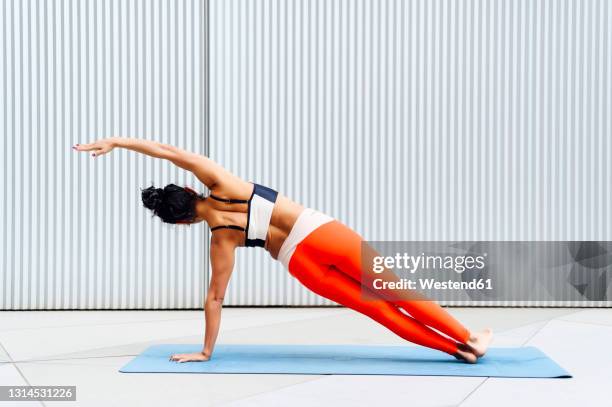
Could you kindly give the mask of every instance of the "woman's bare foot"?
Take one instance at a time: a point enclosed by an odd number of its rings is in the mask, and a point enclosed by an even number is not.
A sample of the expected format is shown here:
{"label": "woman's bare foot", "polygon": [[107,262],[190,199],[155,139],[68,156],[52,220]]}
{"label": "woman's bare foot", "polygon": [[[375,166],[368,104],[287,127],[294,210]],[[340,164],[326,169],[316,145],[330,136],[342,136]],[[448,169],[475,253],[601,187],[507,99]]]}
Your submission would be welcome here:
{"label": "woman's bare foot", "polygon": [[477,363],[478,358],[468,346],[464,344],[458,344],[458,350],[453,356],[458,359],[466,362],[472,364]]}
{"label": "woman's bare foot", "polygon": [[472,333],[466,344],[474,354],[478,357],[482,357],[486,352],[492,339],[493,331],[488,328],[484,330],[476,333]]}

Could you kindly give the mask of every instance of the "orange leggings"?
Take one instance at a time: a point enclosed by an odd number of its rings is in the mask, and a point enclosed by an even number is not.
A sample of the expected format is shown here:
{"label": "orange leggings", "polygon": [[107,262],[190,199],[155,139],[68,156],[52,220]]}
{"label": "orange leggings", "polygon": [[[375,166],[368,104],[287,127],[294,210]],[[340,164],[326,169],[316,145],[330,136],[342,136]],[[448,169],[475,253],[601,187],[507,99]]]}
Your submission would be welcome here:
{"label": "orange leggings", "polygon": [[[458,343],[466,343],[470,332],[435,302],[422,298],[418,298],[418,294],[409,291],[380,292],[368,289],[365,283],[362,288],[363,280],[375,276],[369,271],[362,274],[362,245],[363,239],[354,231],[338,221],[334,220],[317,228],[298,244],[289,262],[289,272],[305,286],[317,294],[357,311],[380,323],[407,341],[442,351],[452,355],[456,353]],[[387,270],[375,277],[388,281],[398,280],[396,275]],[[363,249],[368,251],[364,256],[378,255],[365,243]]]}

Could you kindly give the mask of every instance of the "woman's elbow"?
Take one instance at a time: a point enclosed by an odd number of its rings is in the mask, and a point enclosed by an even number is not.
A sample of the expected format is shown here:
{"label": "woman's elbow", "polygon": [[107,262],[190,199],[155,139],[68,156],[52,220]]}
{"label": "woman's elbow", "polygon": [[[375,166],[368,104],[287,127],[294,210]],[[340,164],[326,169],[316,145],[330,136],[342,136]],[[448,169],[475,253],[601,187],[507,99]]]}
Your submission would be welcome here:
{"label": "woman's elbow", "polygon": [[223,303],[224,297],[224,293],[218,293],[212,292],[208,294],[207,298],[207,302],[209,302],[213,304],[217,304],[221,305]]}

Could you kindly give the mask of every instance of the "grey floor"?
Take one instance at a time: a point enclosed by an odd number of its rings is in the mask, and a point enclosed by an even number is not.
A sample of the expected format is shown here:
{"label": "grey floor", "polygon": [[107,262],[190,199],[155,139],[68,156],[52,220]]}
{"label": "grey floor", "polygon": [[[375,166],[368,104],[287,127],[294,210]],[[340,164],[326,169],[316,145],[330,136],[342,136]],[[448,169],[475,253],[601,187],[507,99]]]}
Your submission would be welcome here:
{"label": "grey floor", "polygon": [[[46,402],[50,406],[209,406],[415,406],[610,406],[609,386],[612,382],[612,309],[551,309],[455,308],[449,310],[470,328],[492,327],[496,333],[493,347],[536,345],[574,375],[573,379],[508,379],[453,377],[272,375],[140,374],[120,374],[117,370],[149,345],[165,343],[201,343],[204,314],[200,311],[93,311],[0,312],[0,385],[76,385],[78,402]],[[367,318],[350,310],[337,308],[317,309],[251,309],[225,308],[219,343],[382,344],[406,344],[402,340]],[[43,404],[20,402],[18,406]]]}

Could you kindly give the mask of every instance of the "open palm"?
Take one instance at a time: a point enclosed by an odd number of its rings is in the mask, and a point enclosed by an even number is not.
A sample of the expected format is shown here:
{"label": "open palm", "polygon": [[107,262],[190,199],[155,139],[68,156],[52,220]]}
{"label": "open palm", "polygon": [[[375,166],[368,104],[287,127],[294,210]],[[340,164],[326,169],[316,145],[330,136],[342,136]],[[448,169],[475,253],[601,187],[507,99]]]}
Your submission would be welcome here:
{"label": "open palm", "polygon": [[77,144],[71,147],[77,151],[84,152],[92,151],[92,156],[97,157],[112,151],[115,145],[112,139],[101,139],[88,144]]}

